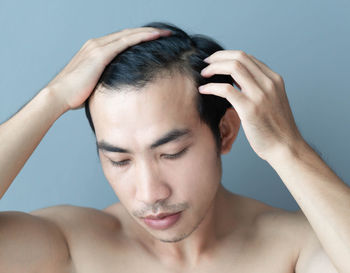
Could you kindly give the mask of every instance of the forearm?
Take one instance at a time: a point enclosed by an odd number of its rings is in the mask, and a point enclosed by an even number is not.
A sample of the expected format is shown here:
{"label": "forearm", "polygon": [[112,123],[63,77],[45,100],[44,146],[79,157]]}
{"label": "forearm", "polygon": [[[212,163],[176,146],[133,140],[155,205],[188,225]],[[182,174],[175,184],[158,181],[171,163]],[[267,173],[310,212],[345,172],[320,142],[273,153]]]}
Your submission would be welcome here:
{"label": "forearm", "polygon": [[326,252],[338,268],[344,270],[341,272],[349,272],[350,268],[348,263],[350,259],[350,188],[336,175],[307,143],[303,143],[297,150],[293,151],[286,149],[282,149],[279,155],[268,161],[278,174],[297,202],[310,223]]}
{"label": "forearm", "polygon": [[48,89],[43,88],[34,98],[9,120],[0,125],[0,198],[2,197],[9,187],[26,162],[48,130],[59,116],[63,114],[66,110],[58,103]]}

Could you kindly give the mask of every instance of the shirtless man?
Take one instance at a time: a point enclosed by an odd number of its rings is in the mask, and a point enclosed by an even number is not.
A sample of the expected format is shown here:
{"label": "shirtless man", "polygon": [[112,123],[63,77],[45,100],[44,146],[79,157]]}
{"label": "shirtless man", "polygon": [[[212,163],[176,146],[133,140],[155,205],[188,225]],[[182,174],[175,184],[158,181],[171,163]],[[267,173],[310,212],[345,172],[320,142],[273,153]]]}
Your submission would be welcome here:
{"label": "shirtless man", "polygon": [[[350,189],[322,160],[310,147],[299,133],[290,109],[282,78],[258,59],[239,50],[219,50],[206,59],[208,66],[202,73],[203,78],[218,74],[231,75],[237,83],[237,88],[228,84],[208,83],[199,92],[204,96],[210,94],[226,98],[232,105],[220,121],[221,146],[220,154],[229,153],[241,123],[249,143],[258,156],[267,161],[278,174],[302,209],[295,212],[286,211],[228,191],[221,184],[221,158],[217,156],[214,138],[208,126],[198,121],[198,115],[193,104],[193,83],[178,72],[171,77],[160,77],[139,92],[119,93],[95,92],[89,102],[102,167],[107,180],[121,201],[103,210],[68,205],[52,206],[27,213],[15,211],[0,212],[0,273],[32,272],[61,273],[169,272],[310,273],[350,272]],[[68,110],[81,108],[92,92],[106,66],[119,53],[132,45],[172,35],[166,31],[151,27],[142,27],[118,32],[88,40],[63,70],[25,106],[11,118],[0,126],[0,196],[1,198],[43,137],[55,121]]]}

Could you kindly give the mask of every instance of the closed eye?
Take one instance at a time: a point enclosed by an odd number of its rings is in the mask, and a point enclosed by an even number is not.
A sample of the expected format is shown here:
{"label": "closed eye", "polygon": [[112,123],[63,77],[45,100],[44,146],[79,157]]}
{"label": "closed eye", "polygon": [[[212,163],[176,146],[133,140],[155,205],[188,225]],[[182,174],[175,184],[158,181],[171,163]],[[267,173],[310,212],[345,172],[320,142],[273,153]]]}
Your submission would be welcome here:
{"label": "closed eye", "polygon": [[177,158],[181,156],[187,151],[188,147],[185,148],[181,151],[175,154],[164,154],[164,156],[168,159],[173,159]]}
{"label": "closed eye", "polygon": [[[187,152],[188,148],[187,146],[186,148],[185,148],[179,152],[175,154],[163,154],[163,156],[167,159],[173,160],[178,158],[180,157]],[[120,167],[128,165],[129,160],[117,161],[118,162],[114,161],[111,160],[112,165]]]}

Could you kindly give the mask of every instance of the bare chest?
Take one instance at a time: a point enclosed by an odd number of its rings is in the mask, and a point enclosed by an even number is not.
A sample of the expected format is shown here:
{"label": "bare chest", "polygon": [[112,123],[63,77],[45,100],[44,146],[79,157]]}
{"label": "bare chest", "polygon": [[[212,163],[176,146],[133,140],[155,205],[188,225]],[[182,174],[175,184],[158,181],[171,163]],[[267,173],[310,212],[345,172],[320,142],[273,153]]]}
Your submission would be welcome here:
{"label": "bare chest", "polygon": [[75,273],[94,273],[98,272],[111,273],[124,272],[142,273],[153,272],[166,273],[207,272],[256,273],[294,273],[295,261],[293,254],[293,244],[277,233],[276,236],[268,237],[254,236],[248,240],[239,240],[232,238],[223,239],[222,243],[215,250],[210,259],[204,259],[198,263],[195,267],[191,267],[180,264],[161,262],[136,243],[124,238],[113,238],[108,236],[108,234],[98,234],[87,234],[86,238],[82,237],[79,243],[76,243],[72,251],[72,257],[74,261],[75,269]]}

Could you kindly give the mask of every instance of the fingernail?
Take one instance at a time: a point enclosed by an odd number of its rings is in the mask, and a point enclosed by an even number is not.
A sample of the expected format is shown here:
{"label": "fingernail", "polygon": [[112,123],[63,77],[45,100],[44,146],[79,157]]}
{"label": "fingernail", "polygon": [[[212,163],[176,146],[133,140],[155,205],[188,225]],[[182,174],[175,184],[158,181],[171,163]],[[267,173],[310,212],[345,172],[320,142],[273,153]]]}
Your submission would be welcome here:
{"label": "fingernail", "polygon": [[199,86],[198,89],[201,93],[202,92],[204,91],[204,86]]}
{"label": "fingernail", "polygon": [[202,69],[200,73],[203,75],[207,72],[207,69],[205,68],[203,69]]}
{"label": "fingernail", "polygon": [[171,30],[169,30],[165,29],[167,30],[163,30],[160,32],[164,35],[169,35],[173,33]]}
{"label": "fingernail", "polygon": [[209,57],[208,57],[203,60],[203,61],[208,63],[209,61]]}

